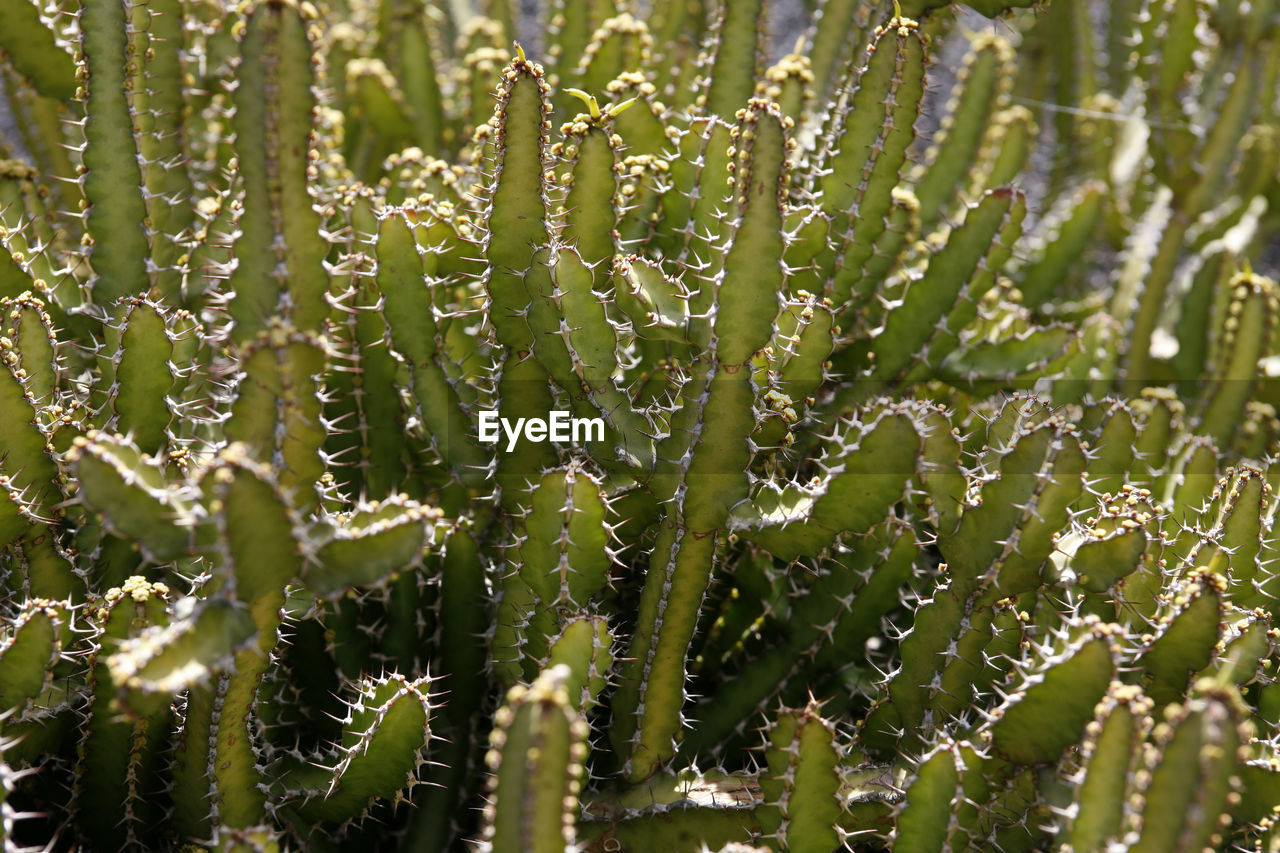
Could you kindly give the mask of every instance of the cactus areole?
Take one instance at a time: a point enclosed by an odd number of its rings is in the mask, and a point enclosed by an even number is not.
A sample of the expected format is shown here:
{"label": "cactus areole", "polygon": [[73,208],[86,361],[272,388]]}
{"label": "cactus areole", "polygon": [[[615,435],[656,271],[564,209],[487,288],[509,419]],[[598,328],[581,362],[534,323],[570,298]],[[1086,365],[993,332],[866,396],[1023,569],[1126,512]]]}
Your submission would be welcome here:
{"label": "cactus areole", "polygon": [[[0,851],[721,851],[1280,851],[1280,601],[1278,303],[1280,223],[1280,4],[1271,0],[1043,0],[1033,2],[625,0],[0,0]],[[794,5],[812,15],[781,47],[772,38]]]}

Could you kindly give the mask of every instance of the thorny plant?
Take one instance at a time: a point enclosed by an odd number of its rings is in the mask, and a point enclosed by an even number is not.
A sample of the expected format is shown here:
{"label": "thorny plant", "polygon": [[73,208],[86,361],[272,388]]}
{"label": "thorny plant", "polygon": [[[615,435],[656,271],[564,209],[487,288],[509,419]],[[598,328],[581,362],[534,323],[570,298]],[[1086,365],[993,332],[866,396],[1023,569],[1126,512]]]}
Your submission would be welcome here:
{"label": "thorny plant", "polygon": [[[0,803],[4,849],[191,849],[758,850],[1278,850],[1277,500],[1275,365],[1279,13],[1273,0],[1056,0],[1048,7],[971,3],[991,24],[929,0],[892,4],[821,0],[797,49],[766,68],[763,0],[653,0],[642,15],[623,0],[561,1],[545,11],[546,65],[512,50],[514,3],[419,0],[257,0],[0,0],[1,72],[19,134],[0,168]],[[557,410],[605,422],[604,439],[499,449],[477,440],[480,412],[531,420]],[[930,99],[928,73],[944,42],[968,50],[947,94]]]}

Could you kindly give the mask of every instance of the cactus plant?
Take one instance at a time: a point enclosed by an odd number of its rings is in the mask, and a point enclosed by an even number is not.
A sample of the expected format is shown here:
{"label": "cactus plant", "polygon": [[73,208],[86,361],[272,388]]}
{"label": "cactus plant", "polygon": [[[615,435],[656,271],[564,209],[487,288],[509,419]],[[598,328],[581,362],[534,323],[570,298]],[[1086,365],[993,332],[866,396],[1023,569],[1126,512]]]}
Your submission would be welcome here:
{"label": "cactus plant", "polygon": [[762,0],[547,3],[538,52],[520,47],[516,4],[347,0],[2,0],[0,190],[0,831],[5,849],[795,850],[1280,850],[1280,742],[1277,394],[1280,12],[1274,3],[1190,0],[818,3],[798,43],[777,49]]}

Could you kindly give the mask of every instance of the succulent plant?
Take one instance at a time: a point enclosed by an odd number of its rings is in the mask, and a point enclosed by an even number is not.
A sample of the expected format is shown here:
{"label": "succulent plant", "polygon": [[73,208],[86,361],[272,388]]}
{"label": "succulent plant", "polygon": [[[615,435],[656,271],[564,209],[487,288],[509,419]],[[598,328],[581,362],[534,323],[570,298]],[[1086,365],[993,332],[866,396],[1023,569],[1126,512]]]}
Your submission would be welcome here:
{"label": "succulent plant", "polygon": [[551,3],[541,12],[542,60],[520,48],[513,2],[245,0],[0,0],[0,68],[11,125],[0,167],[0,828],[5,849],[793,850],[1280,850],[1278,481],[1277,242],[1280,238],[1280,8],[1268,0],[977,3],[820,1],[793,52],[774,51],[764,0]]}

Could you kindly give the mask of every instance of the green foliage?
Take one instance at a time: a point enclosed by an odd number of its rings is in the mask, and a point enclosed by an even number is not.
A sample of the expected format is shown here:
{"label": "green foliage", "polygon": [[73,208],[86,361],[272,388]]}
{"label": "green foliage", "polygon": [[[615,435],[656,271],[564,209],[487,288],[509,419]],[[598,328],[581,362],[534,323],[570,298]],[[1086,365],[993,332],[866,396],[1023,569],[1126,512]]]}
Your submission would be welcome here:
{"label": "green foliage", "polygon": [[[560,0],[543,9],[546,67],[513,43],[516,3],[424,0],[130,0],[2,0],[0,71],[16,136],[0,145],[0,413],[0,837],[5,851],[79,845],[81,849],[691,851],[1280,850],[1280,693],[1276,660],[1280,579],[1277,253],[1280,236],[1280,9],[1272,2],[1162,0],[947,3],[823,1],[793,52],[774,62],[764,2]],[[555,411],[601,427],[560,441],[482,437],[484,417],[525,424]]]}

